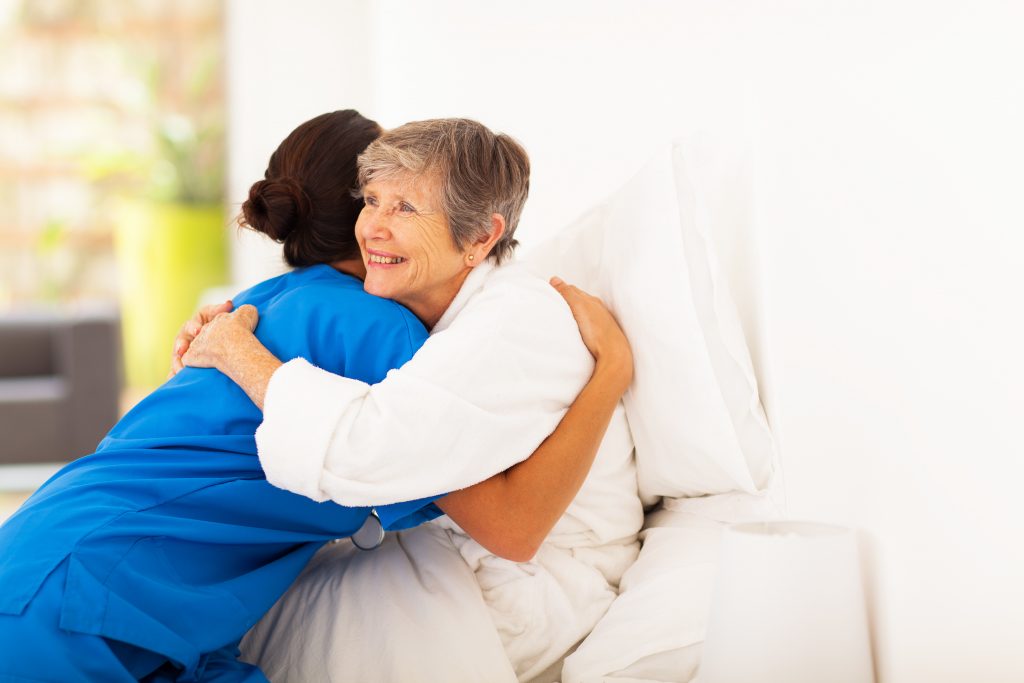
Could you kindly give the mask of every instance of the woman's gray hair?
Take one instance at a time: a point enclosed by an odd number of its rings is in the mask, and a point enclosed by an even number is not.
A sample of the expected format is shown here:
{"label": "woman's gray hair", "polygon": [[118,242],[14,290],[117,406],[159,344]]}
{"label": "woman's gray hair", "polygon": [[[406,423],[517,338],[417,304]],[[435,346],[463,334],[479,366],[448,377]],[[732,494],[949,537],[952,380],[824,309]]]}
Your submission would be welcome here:
{"label": "woman's gray hair", "polygon": [[370,182],[407,174],[417,177],[436,174],[440,183],[440,205],[448,221],[453,244],[459,249],[491,232],[491,214],[499,214],[505,218],[505,230],[488,255],[499,263],[512,254],[518,243],[513,236],[528,194],[530,169],[528,155],[520,144],[507,135],[494,133],[477,121],[451,118],[411,122],[386,132],[367,147],[358,159],[360,187]]}

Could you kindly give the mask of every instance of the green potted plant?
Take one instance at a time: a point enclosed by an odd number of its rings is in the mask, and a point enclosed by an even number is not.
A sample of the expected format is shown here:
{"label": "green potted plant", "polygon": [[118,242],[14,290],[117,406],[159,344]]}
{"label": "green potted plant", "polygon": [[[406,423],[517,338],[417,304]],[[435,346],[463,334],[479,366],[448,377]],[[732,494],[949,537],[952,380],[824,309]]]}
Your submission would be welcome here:
{"label": "green potted plant", "polygon": [[219,126],[209,126],[199,131],[191,119],[175,114],[163,114],[155,131],[157,153],[144,164],[147,191],[118,200],[115,215],[115,247],[118,264],[127,385],[147,389],[165,380],[171,350],[170,345],[181,323],[191,316],[204,289],[226,283],[228,262],[226,223],[223,202],[223,135]]}

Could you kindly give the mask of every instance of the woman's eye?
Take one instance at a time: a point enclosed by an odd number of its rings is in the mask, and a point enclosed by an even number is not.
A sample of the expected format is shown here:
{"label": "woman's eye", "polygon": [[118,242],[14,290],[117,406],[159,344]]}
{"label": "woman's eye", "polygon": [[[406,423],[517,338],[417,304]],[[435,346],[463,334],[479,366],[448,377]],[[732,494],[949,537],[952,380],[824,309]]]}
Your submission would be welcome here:
{"label": "woman's eye", "polygon": [[401,202],[398,208],[400,212],[405,213],[411,213],[415,212],[415,208],[411,205],[406,202]]}
{"label": "woman's eye", "polygon": [[364,203],[368,206],[377,207],[377,198],[370,196],[364,196]]}

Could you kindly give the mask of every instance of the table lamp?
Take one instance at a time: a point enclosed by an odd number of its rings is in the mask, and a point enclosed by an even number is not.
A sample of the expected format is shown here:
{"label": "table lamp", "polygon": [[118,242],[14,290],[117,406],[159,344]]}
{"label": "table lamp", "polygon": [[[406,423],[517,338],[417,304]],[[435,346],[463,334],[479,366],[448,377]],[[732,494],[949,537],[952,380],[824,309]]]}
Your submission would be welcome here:
{"label": "table lamp", "polygon": [[865,602],[854,533],[848,528],[811,522],[779,521],[733,524],[725,530],[698,683],[873,683],[874,679]]}

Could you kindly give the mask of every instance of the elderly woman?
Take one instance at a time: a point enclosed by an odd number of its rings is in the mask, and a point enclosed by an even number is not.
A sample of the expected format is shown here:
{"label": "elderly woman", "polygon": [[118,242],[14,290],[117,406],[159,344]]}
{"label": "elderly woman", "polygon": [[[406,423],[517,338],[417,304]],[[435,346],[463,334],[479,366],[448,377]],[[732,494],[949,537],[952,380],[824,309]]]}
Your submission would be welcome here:
{"label": "elderly woman", "polygon": [[[316,500],[331,500],[346,505],[369,505],[435,496],[476,483],[523,460],[537,449],[561,420],[579,427],[577,444],[558,453],[539,452],[516,468],[481,485],[438,499],[437,504],[456,524],[449,527],[454,534],[466,533],[496,555],[522,561],[531,560],[578,490],[616,402],[631,377],[631,358],[618,339],[588,342],[593,358],[581,344],[569,309],[554,290],[519,264],[505,264],[516,245],[514,234],[528,188],[528,159],[519,144],[470,120],[452,119],[411,123],[385,133],[359,157],[359,179],[365,206],[356,224],[356,235],[366,272],[365,291],[403,303],[430,329],[430,338],[409,362],[376,385],[338,376],[298,359],[283,362],[251,335],[249,320],[235,313],[207,324],[185,353],[184,364],[219,368],[264,409],[264,421],[256,435],[261,463],[271,483]],[[593,605],[575,605],[584,616],[559,632],[528,634],[549,642],[515,655],[516,627],[501,633],[516,673],[526,678],[549,665],[592,627],[614,593],[613,584],[632,555],[641,514],[630,463],[618,476],[603,522],[575,525],[570,546],[618,542],[607,578],[601,560],[580,560],[568,546],[566,564],[585,564],[584,580],[600,583]],[[250,649],[275,680],[302,680],[315,674],[389,681],[375,647],[357,632],[315,633],[305,630],[302,614],[293,609],[277,628],[265,627]],[[323,639],[332,651],[343,641],[360,643],[332,660],[330,672],[315,668],[324,655],[309,652],[310,668],[302,669],[299,650]],[[615,397],[587,414],[565,414],[577,394],[585,404],[596,393]],[[402,603],[383,613],[377,603],[373,613],[380,624],[404,616]],[[416,680],[465,680],[452,671],[418,672]],[[309,582],[332,581],[330,569],[304,579],[307,592],[318,592]],[[513,615],[522,623],[539,620],[524,604],[525,614]],[[502,680],[505,671],[482,672],[487,680]],[[338,605],[340,629],[348,622],[344,605]],[[467,560],[474,552],[452,538]],[[588,321],[580,317],[584,337],[591,338]],[[394,670],[392,681],[409,674]],[[539,474],[524,486],[525,474]]]}
{"label": "elderly woman", "polygon": [[[405,528],[441,514],[429,496],[402,502],[377,499],[373,518],[368,506],[325,505],[268,485],[257,458],[254,434],[262,416],[258,409],[224,374],[187,368],[145,399],[112,429],[95,452],[65,467],[41,487],[0,529],[0,681],[17,681],[267,681],[258,667],[236,660],[238,640],[290,585],[312,556],[327,541],[381,524],[389,528]],[[374,383],[408,360],[427,336],[423,325],[405,307],[363,292],[364,266],[353,233],[361,202],[352,197],[356,155],[381,133],[378,125],[349,110],[317,117],[296,129],[271,157],[265,179],[254,184],[242,211],[247,225],[283,242],[287,259],[298,269],[241,293],[236,321],[258,312],[261,322],[256,340],[281,357],[305,359],[353,381]],[[592,454],[572,427],[573,419],[596,420],[623,390],[629,374],[621,370],[587,384],[595,393],[572,406],[561,428],[537,450],[541,461],[583,449],[579,461],[584,471]],[[615,355],[629,354],[620,333],[598,303],[562,287],[581,319],[595,322],[594,337],[618,347]],[[488,498],[472,487],[449,495],[456,507],[461,496],[477,499],[458,514],[471,527],[477,511],[484,511],[478,527],[502,535],[502,520],[488,512]],[[302,397],[306,411],[324,410],[316,397]]]}

